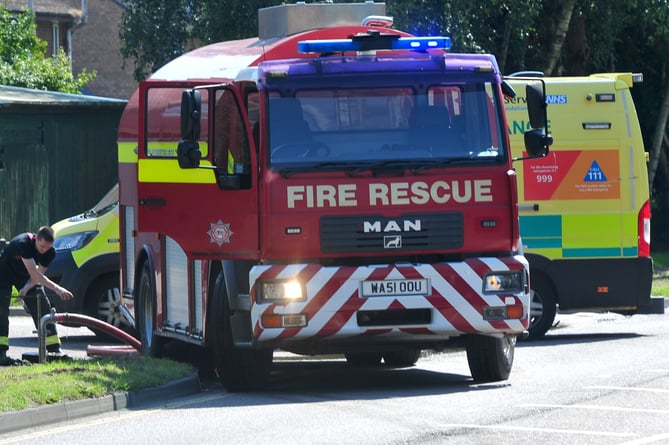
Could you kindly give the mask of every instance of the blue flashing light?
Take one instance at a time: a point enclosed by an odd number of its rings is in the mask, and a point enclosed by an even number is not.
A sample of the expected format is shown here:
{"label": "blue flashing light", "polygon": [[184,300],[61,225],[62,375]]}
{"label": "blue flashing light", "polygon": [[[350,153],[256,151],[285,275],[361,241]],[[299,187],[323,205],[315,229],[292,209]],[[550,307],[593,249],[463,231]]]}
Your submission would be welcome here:
{"label": "blue flashing light", "polygon": [[303,53],[330,53],[353,52],[379,50],[402,50],[425,51],[431,49],[441,49],[446,50],[450,49],[451,41],[449,37],[399,37],[383,38],[379,39],[378,36],[363,36],[363,38],[323,40],[310,40],[298,42],[298,52]]}

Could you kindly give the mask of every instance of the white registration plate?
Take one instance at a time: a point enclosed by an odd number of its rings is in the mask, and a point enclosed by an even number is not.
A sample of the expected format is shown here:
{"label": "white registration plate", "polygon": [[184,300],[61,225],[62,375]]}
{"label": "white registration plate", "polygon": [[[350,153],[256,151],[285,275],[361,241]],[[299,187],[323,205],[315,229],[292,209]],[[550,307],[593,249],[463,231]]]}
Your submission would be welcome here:
{"label": "white registration plate", "polygon": [[386,280],[364,281],[362,283],[361,293],[363,297],[388,296],[426,296],[430,294],[430,284],[428,279],[397,279],[395,280]]}

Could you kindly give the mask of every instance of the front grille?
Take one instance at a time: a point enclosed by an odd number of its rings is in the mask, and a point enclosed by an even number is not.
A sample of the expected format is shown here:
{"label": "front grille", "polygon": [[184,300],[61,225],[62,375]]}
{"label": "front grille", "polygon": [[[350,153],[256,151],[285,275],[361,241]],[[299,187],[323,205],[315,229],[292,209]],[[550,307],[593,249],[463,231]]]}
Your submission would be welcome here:
{"label": "front grille", "polygon": [[398,253],[417,250],[424,251],[440,251],[460,248],[463,244],[463,215],[459,211],[450,213],[406,214],[391,218],[378,215],[346,216],[323,216],[320,221],[320,234],[321,248],[324,253],[393,252]]}

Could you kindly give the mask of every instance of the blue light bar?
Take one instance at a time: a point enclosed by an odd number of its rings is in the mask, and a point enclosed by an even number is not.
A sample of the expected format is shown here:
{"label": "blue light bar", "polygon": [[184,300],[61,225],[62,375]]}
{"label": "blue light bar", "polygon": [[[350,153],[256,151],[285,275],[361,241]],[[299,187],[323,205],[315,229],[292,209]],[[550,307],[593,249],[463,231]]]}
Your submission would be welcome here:
{"label": "blue light bar", "polygon": [[450,38],[446,37],[412,37],[394,38],[376,39],[370,35],[370,38],[356,39],[311,40],[303,41],[298,42],[298,52],[303,53],[331,53],[352,52],[378,50],[406,50],[423,51],[431,49],[442,49],[446,50],[450,49],[451,43]]}

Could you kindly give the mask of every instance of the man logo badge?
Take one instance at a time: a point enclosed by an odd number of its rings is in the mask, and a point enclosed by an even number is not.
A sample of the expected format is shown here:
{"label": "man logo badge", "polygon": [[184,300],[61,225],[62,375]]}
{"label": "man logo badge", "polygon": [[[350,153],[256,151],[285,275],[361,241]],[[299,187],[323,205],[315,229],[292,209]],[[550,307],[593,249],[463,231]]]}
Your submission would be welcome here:
{"label": "man logo badge", "polygon": [[390,236],[384,236],[384,249],[394,249],[401,248],[402,246],[402,236],[400,235],[394,235]]}

